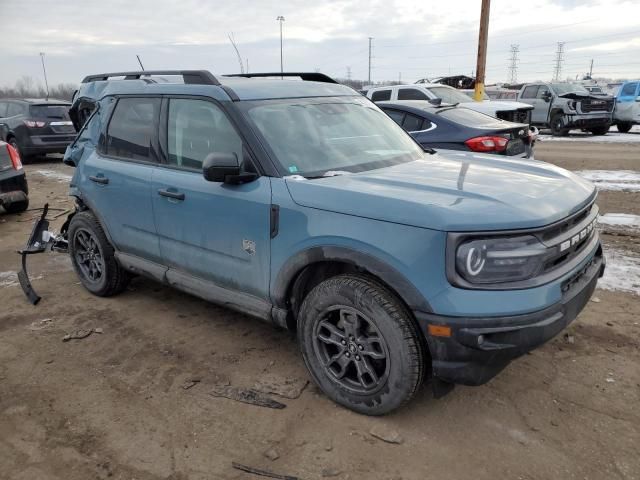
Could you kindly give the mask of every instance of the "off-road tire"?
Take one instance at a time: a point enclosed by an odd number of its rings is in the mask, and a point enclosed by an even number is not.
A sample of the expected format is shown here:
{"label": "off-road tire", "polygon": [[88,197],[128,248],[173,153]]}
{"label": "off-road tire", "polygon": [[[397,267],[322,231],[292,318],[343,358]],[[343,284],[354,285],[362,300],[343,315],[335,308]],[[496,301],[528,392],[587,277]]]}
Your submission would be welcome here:
{"label": "off-road tire", "polygon": [[[102,227],[91,211],[83,211],[75,214],[72,219],[68,230],[69,252],[73,266],[81,282],[86,289],[95,295],[105,297],[116,295],[125,289],[130,279],[130,274],[119,265],[114,255],[115,250],[108,240]],[[88,233],[99,253],[103,266],[101,276],[96,279],[91,279],[87,273],[87,268],[82,265],[78,257],[83,250],[78,238],[81,234],[86,239]]]}
{"label": "off-road tire", "polygon": [[29,203],[28,197],[26,200],[1,205],[6,212],[12,214],[19,213],[24,211],[28,209]]}
{"label": "off-road tire", "polygon": [[[414,397],[422,383],[425,367],[426,349],[414,320],[404,305],[385,286],[364,275],[347,274],[330,278],[316,286],[303,301],[298,318],[298,337],[304,361],[314,381],[333,401],[359,413],[370,415],[384,415],[404,405]],[[384,342],[385,362],[387,374],[380,377],[374,391],[356,392],[349,386],[345,386],[325,367],[333,362],[323,362],[323,354],[319,353],[319,326],[339,308],[360,312],[375,331],[372,338],[378,338]],[[349,342],[341,356],[345,355],[353,345]],[[354,361],[355,353],[351,360],[354,370],[360,371]],[[382,361],[368,357],[369,364]],[[355,352],[362,345],[356,345]],[[360,354],[360,361],[366,358]],[[339,318],[343,318],[340,309]]]}
{"label": "off-road tire", "polygon": [[631,129],[633,125],[631,122],[620,122],[618,123],[617,124],[617,128],[619,132],[624,133],[628,133]]}
{"label": "off-road tire", "polygon": [[610,124],[606,126],[588,129],[594,135],[600,136],[601,135],[606,135],[610,128]]}
{"label": "off-road tire", "polygon": [[552,115],[550,123],[550,128],[553,136],[567,136],[569,132],[569,129],[562,126],[563,124],[562,119],[563,115],[560,111]]}

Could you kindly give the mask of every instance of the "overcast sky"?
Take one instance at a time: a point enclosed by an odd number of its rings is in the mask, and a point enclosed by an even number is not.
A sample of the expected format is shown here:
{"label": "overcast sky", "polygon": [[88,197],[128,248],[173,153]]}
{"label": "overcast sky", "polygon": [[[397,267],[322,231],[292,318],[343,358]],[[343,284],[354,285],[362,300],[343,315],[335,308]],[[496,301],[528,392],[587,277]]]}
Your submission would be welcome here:
{"label": "overcast sky", "polygon": [[[146,69],[208,69],[215,73],[239,72],[238,60],[227,35],[233,32],[244,63],[248,60],[250,71],[279,71],[280,63],[278,14],[284,16],[284,66],[289,71],[320,71],[338,77],[346,77],[348,66],[354,79],[367,79],[368,37],[373,37],[372,81],[397,80],[399,76],[407,82],[451,74],[471,74],[475,67],[480,6],[480,0],[374,0],[363,2],[348,0],[235,0],[228,1],[158,0],[0,0],[0,11],[12,13],[10,17],[3,15],[0,55],[0,85],[13,85],[22,75],[43,78],[39,52],[44,52],[50,83],[79,82],[86,74],[139,69],[135,54],[140,55]],[[590,60],[594,58],[594,76],[640,78],[640,0],[492,0],[490,17],[487,83],[507,80],[511,44],[519,44],[518,81],[550,79],[553,74],[556,42],[566,41],[562,77],[575,77],[588,71]]]}

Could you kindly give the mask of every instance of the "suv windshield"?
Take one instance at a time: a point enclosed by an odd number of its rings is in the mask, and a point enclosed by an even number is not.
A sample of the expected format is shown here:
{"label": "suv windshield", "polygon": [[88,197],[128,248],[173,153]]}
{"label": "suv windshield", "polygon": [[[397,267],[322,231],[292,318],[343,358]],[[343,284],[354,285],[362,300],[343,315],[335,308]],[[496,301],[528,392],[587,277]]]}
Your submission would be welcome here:
{"label": "suv windshield", "polygon": [[568,83],[555,83],[551,84],[551,86],[555,92],[559,95],[570,93],[574,93],[589,94],[589,92],[584,86],[580,84]]}
{"label": "suv windshield", "polygon": [[45,118],[63,120],[70,120],[68,113],[69,109],[69,105],[30,105],[30,115],[34,117],[41,118]]}
{"label": "suv windshield", "polygon": [[321,176],[329,171],[359,172],[416,160],[424,156],[422,149],[394,122],[368,100],[360,97],[292,99],[243,102],[249,117],[256,126],[285,172],[310,177]]}
{"label": "suv windshield", "polygon": [[469,97],[463,93],[450,87],[443,86],[441,87],[427,87],[436,97],[441,98],[443,103],[448,103],[452,104],[473,102],[473,100]]}

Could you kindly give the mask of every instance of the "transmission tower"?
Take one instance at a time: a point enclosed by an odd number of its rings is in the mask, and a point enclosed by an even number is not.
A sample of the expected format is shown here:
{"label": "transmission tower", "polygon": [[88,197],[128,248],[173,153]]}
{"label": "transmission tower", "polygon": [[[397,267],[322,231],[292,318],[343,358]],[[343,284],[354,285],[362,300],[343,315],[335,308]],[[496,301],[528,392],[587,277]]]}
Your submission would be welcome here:
{"label": "transmission tower", "polygon": [[555,63],[554,74],[553,81],[560,81],[561,77],[562,69],[562,64],[564,61],[564,48],[565,42],[558,42],[557,47]]}
{"label": "transmission tower", "polygon": [[348,80],[351,80],[351,67],[349,66],[347,66],[346,72],[346,76]]}
{"label": "transmission tower", "polygon": [[511,52],[509,68],[509,84],[513,84],[517,83],[517,71],[519,58],[518,57],[519,49],[519,45],[511,44]]}

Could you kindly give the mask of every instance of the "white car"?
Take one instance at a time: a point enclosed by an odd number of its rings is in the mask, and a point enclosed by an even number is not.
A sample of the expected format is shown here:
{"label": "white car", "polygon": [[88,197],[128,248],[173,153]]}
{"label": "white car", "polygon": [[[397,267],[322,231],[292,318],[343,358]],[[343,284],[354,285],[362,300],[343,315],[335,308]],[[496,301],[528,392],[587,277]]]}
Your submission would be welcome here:
{"label": "white car", "polygon": [[382,101],[411,100],[441,100],[443,104],[455,104],[500,119],[513,122],[530,124],[532,105],[511,101],[498,101],[486,100],[478,103],[460,91],[454,88],[440,84],[421,83],[421,84],[400,85],[373,87],[367,90],[366,96],[375,102]]}

